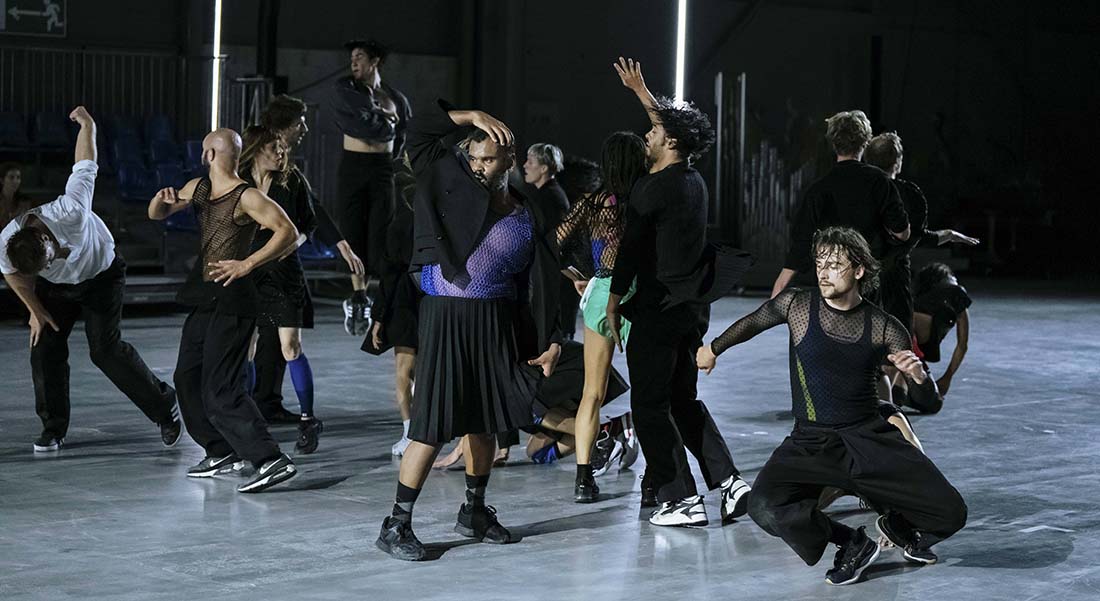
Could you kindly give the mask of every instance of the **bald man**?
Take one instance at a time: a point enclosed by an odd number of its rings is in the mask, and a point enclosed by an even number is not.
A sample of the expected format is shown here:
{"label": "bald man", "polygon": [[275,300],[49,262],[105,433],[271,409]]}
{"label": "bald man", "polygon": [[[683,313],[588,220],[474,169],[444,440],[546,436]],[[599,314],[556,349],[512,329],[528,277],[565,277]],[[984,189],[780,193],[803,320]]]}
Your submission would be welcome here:
{"label": "bald man", "polygon": [[[278,204],[239,177],[237,170],[241,147],[241,137],[230,129],[217,129],[204,138],[202,162],[209,167],[209,176],[191,180],[180,190],[162,188],[149,203],[149,218],[159,220],[192,206],[199,225],[201,245],[192,271],[176,300],[193,308],[184,325],[174,378],[184,421],[191,436],[207,453],[203,460],[188,470],[188,477],[203,478],[243,469],[248,461],[256,470],[251,479],[237,488],[240,493],[257,493],[297,475],[293,461],[280,450],[245,385],[245,364],[256,316],[256,292],[249,274],[259,266],[287,255],[296,248],[298,231]],[[270,241],[253,253],[248,254],[258,226],[273,231]]]}
{"label": "bald man", "polygon": [[10,221],[0,233],[0,272],[30,312],[30,355],[37,412],[44,427],[34,446],[35,452],[58,451],[62,446],[68,429],[70,413],[68,347],[67,340],[78,318],[83,317],[91,361],[153,422],[159,425],[163,445],[172,447],[181,436],[181,425],[176,411],[175,390],[152,373],[135,349],[121,338],[120,326],[125,282],[125,261],[117,252],[112,234],[91,208],[97,171],[96,123],[83,107],[76,107],[69,118],[80,126],[75,146],[74,164],[63,194],[51,202],[27,210]]}

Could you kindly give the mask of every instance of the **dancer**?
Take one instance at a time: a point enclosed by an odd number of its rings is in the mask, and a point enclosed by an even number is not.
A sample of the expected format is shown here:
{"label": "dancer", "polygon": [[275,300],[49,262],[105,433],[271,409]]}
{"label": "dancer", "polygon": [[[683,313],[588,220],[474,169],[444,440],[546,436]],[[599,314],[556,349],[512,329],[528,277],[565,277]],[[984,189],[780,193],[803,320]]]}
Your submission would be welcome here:
{"label": "dancer", "polygon": [[11,162],[0,163],[0,229],[7,226],[10,221],[32,207],[31,199],[21,192],[22,170],[19,164]]}
{"label": "dancer", "polygon": [[[406,130],[411,114],[411,105],[403,94],[382,80],[381,69],[389,53],[388,48],[374,40],[352,40],[343,45],[350,54],[351,74],[336,81],[333,109],[336,122],[343,134],[343,152],[337,172],[340,224],[356,254],[364,260],[368,275],[377,276],[381,271],[386,228],[392,217],[394,198],[393,160],[404,152]],[[370,302],[367,295],[367,276],[352,275],[354,294],[344,302],[345,329],[349,334],[360,336],[368,332]]]}
{"label": "dancer", "polygon": [[[395,506],[383,523],[376,546],[397,559],[421,560],[426,552],[411,528],[412,509],[442,443],[464,435],[470,448],[466,456],[466,501],[458,512],[456,532],[481,541],[501,544],[513,542],[512,534],[497,521],[496,510],[485,504],[485,491],[493,461],[494,434],[532,424],[532,402],[540,379],[552,373],[560,352],[557,322],[557,261],[555,241],[538,204],[528,202],[507,185],[508,172],[515,166],[513,135],[506,125],[481,111],[454,110],[442,101],[439,108],[413,122],[409,136],[410,158],[418,176],[412,267],[420,269],[420,285],[425,295],[420,304],[416,383],[409,445],[402,458]],[[476,128],[465,138],[463,151],[443,141],[461,127],[471,125]]]}
{"label": "dancer", "polygon": [[[311,367],[302,347],[302,328],[313,328],[313,307],[301,262],[296,251],[284,258],[266,263],[256,268],[252,276],[257,293],[257,330],[275,331],[281,347],[280,355],[289,369],[299,404],[298,439],[294,450],[307,455],[316,450],[324,424],[314,413],[314,381]],[[243,137],[243,148],[240,159],[240,171],[243,180],[276,202],[295,226],[303,240],[316,228],[316,217],[307,185],[297,173],[290,169],[286,154],[286,145],[276,132],[261,125],[246,128]],[[251,248],[256,251],[264,247],[272,238],[273,231],[265,229],[257,232]],[[265,345],[270,348],[270,342],[265,339]]]}
{"label": "dancer", "polygon": [[797,210],[791,230],[791,239],[784,266],[773,285],[772,298],[788,286],[798,273],[810,275],[811,242],[815,231],[830,225],[850,227],[860,232],[868,242],[876,259],[881,259],[890,244],[908,241],[911,236],[908,216],[896,189],[883,171],[860,160],[872,136],[870,122],[861,110],[838,113],[826,120],[827,130],[826,136],[836,155],[836,163],[830,172],[810,186]]}
{"label": "dancer", "polygon": [[881,514],[875,525],[912,563],[931,564],[938,560],[929,547],[964,527],[968,510],[962,498],[929,459],[879,416],[874,377],[881,362],[888,361],[916,386],[929,388],[934,384],[911,349],[908,332],[900,322],[863,298],[876,284],[879,267],[866,241],[854,229],[830,227],[816,233],[812,245],[819,284],[817,290],[788,289],[733,325],[697,353],[697,366],[709,375],[722,352],[784,322],[790,329],[790,373],[795,427],[758,474],[749,503],[749,515],[768,533],[782,538],[809,566],[817,563],[830,541],[839,547],[825,581],[835,585],[852,584],[879,555],[879,546],[860,527],[855,530],[826,516],[818,508],[819,497],[826,486],[855,492]]}
{"label": "dancer", "polygon": [[11,176],[13,169],[5,168],[3,208],[12,212],[0,235],[0,268],[7,282],[29,311],[31,363],[37,413],[44,426],[33,447],[36,452],[56,451],[63,446],[70,420],[69,359],[68,338],[78,318],[84,319],[91,361],[159,428],[163,444],[171,448],[181,437],[175,390],[152,373],[135,349],[120,336],[126,266],[105,223],[91,209],[97,169],[96,123],[83,106],[76,107],[68,117],[80,126],[76,141],[74,164],[63,194],[53,201],[30,209],[30,202],[18,193],[18,179]]}
{"label": "dancer", "polygon": [[[631,405],[634,422],[647,462],[642,498],[643,507],[662,503],[650,518],[651,524],[665,526],[702,526],[708,523],[706,510],[687,461],[685,446],[697,458],[708,489],[721,488],[723,524],[745,514],[749,487],[740,476],[724,440],[703,402],[698,399],[694,355],[709,324],[709,305],[682,299],[696,295],[694,289],[685,295],[683,282],[691,280],[705,253],[708,202],[706,184],[690,163],[713,144],[714,134],[708,118],[693,105],[653,97],[644,82],[640,63],[621,57],[614,66],[624,86],[634,92],[649,115],[652,126],[645,138],[649,171],[631,189],[624,234],[618,248],[606,307],[607,329],[621,350],[622,316],[633,322],[626,351],[632,389]],[[629,303],[620,305],[636,280],[636,290]]]}
{"label": "dancer", "polygon": [[391,448],[392,456],[402,456],[411,441],[409,437],[418,330],[417,318],[421,293],[408,272],[413,253],[415,176],[406,156],[395,162],[395,184],[397,191],[397,200],[393,217],[387,229],[383,268],[381,273],[378,295],[372,307],[373,326],[370,335],[366,337],[361,348],[370,354],[380,354],[393,346],[395,363],[395,397],[403,427],[402,436]]}
{"label": "dancer", "polygon": [[[340,232],[326,210],[316,199],[307,178],[289,158],[309,130],[305,122],[307,106],[301,99],[281,94],[271,100],[260,116],[260,124],[273,131],[286,145],[287,166],[285,191],[275,187],[276,193],[270,195],[284,210],[302,233],[327,246],[335,248],[346,263],[352,276],[361,276],[365,273],[363,263]],[[301,416],[284,408],[282,404],[283,380],[287,365],[287,356],[292,358],[298,354],[292,350],[298,345],[286,335],[291,334],[289,327],[281,331],[261,315],[257,325],[256,343],[254,352],[255,362],[249,362],[249,378],[256,383],[248,388],[268,424],[302,424]],[[292,292],[298,303],[304,301],[302,319],[312,326],[313,316],[312,302],[303,281],[303,287]],[[265,269],[297,262],[296,256],[281,262],[265,265]],[[299,320],[291,314],[284,313],[291,323]],[[265,243],[267,237],[262,230],[257,236]],[[247,178],[249,170],[242,168],[242,174]],[[263,243],[256,242],[253,248],[259,248]]]}
{"label": "dancer", "polygon": [[871,138],[863,157],[863,161],[884,171],[897,187],[911,225],[911,236],[907,241],[888,246],[882,258],[881,291],[881,306],[890,314],[895,317],[912,332],[913,324],[913,304],[911,254],[913,248],[922,243],[934,243],[939,246],[948,243],[959,243],[970,246],[978,245],[979,240],[950,229],[928,231],[928,204],[920,188],[915,184],[899,177],[903,162],[903,148],[901,139],[895,132],[886,132]]}
{"label": "dancer", "polygon": [[[603,183],[597,192],[577,201],[557,230],[558,242],[564,249],[570,241],[580,239],[586,241],[593,266],[591,280],[578,279],[574,293],[582,296],[581,305],[584,324],[584,393],[576,413],[576,437],[577,469],[574,492],[574,502],[589,503],[598,500],[600,490],[595,482],[591,457],[599,426],[599,412],[604,402],[615,344],[607,319],[606,310],[613,272],[624,230],[625,213],[633,186],[646,172],[646,146],[642,139],[630,132],[616,132],[603,143],[601,162],[601,179]],[[617,336],[624,342],[629,340],[630,321],[623,319]],[[613,445],[613,439],[606,437],[604,445]],[[628,302],[632,293],[627,292],[623,300]]]}
{"label": "dancer", "polygon": [[[184,323],[174,379],[179,392],[181,409],[189,434],[204,450],[207,457],[188,470],[188,477],[211,477],[221,472],[241,469],[245,460],[257,468],[252,478],[236,490],[243,493],[257,493],[297,475],[293,461],[281,451],[245,387],[245,364],[257,312],[257,294],[251,273],[260,266],[293,253],[298,234],[292,222],[273,200],[238,177],[238,162],[242,149],[240,135],[229,129],[217,129],[203,139],[203,161],[209,168],[209,176],[191,180],[178,192],[172,188],[161,189],[151,200],[147,211],[150,218],[159,221],[190,206],[194,209],[199,226],[200,248],[195,264],[177,297],[177,302],[194,308]],[[258,226],[272,230],[271,238],[261,249],[248,254]]]}

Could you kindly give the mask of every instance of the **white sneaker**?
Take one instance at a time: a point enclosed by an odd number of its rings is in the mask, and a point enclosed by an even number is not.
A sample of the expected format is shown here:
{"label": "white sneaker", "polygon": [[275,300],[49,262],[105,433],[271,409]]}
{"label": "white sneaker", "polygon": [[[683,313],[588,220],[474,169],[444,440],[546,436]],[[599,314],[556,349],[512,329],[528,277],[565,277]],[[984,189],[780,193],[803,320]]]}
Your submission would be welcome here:
{"label": "white sneaker", "polygon": [[721,489],[722,503],[721,507],[722,523],[727,524],[746,514],[751,487],[739,476],[731,476],[723,485]]}
{"label": "white sneaker", "polygon": [[698,495],[673,502],[665,502],[653,513],[649,520],[651,524],[659,526],[690,527],[703,527],[709,524],[702,496]]}
{"label": "white sneaker", "polygon": [[391,454],[394,456],[399,457],[403,456],[404,453],[411,442],[409,438],[403,436],[403,437],[394,444],[391,449]]}

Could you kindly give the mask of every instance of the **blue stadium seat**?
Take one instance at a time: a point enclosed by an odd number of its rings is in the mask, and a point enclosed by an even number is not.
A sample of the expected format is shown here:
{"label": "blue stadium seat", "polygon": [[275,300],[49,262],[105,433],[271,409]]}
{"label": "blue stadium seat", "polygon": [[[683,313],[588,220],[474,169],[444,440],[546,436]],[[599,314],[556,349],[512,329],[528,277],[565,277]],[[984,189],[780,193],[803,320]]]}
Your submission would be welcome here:
{"label": "blue stadium seat", "polygon": [[188,206],[187,208],[171,215],[165,221],[165,225],[168,232],[198,232],[198,224],[192,207]]}
{"label": "blue stadium seat", "polygon": [[178,146],[172,140],[154,139],[150,141],[149,152],[152,164],[157,165],[167,163],[178,164],[182,163]]}
{"label": "blue stadium seat", "polygon": [[179,189],[186,183],[187,179],[185,175],[181,164],[177,163],[163,163],[155,165],[155,185],[158,190],[170,186]]}
{"label": "blue stadium seat", "polygon": [[120,166],[124,163],[129,163],[144,164],[143,156],[138,139],[129,137],[116,138],[112,144],[113,156],[116,165]]}
{"label": "blue stadium seat", "polygon": [[104,120],[105,127],[108,138],[113,141],[124,138],[128,138],[132,139],[140,145],[140,131],[138,121],[131,117],[124,117],[116,115],[108,115]]}
{"label": "blue stadium seat", "polygon": [[193,173],[199,172],[202,168],[202,144],[201,140],[187,140],[184,144],[184,166],[187,171]]}
{"label": "blue stadium seat", "polygon": [[54,148],[64,148],[72,144],[68,128],[69,121],[62,113],[40,112],[34,116],[33,141],[36,146]]}
{"label": "blue stadium seat", "polygon": [[28,146],[29,144],[25,119],[21,114],[13,112],[2,112],[0,115],[0,146],[19,147]]}
{"label": "blue stadium seat", "polygon": [[145,124],[145,138],[151,145],[153,141],[160,140],[174,142],[175,138],[174,136],[172,123],[168,116],[163,114],[156,114],[147,118]]}
{"label": "blue stadium seat", "polygon": [[310,237],[298,250],[300,259],[304,261],[321,261],[333,259],[337,257],[337,251],[333,248],[311,238]]}
{"label": "blue stadium seat", "polygon": [[122,200],[132,202],[148,202],[156,191],[156,183],[154,174],[150,173],[141,163],[130,161],[121,161],[118,165],[118,181],[119,195]]}

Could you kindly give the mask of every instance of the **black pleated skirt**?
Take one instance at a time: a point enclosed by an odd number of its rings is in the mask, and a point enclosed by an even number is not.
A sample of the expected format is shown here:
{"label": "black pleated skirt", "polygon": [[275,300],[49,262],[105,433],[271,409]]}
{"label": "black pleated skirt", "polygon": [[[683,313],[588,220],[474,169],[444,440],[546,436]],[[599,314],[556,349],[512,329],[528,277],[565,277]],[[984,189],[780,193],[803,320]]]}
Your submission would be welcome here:
{"label": "black pleated skirt", "polygon": [[257,325],[275,327],[314,328],[314,310],[301,263],[296,255],[261,266],[253,275],[258,298]]}
{"label": "black pleated skirt", "polygon": [[484,300],[449,297],[425,296],[420,302],[418,347],[416,360],[414,393],[409,438],[428,444],[439,444],[467,434],[493,434],[532,425],[534,419],[532,407],[542,377],[541,370],[526,364],[527,357],[519,357],[515,331],[517,303],[504,299]]}

